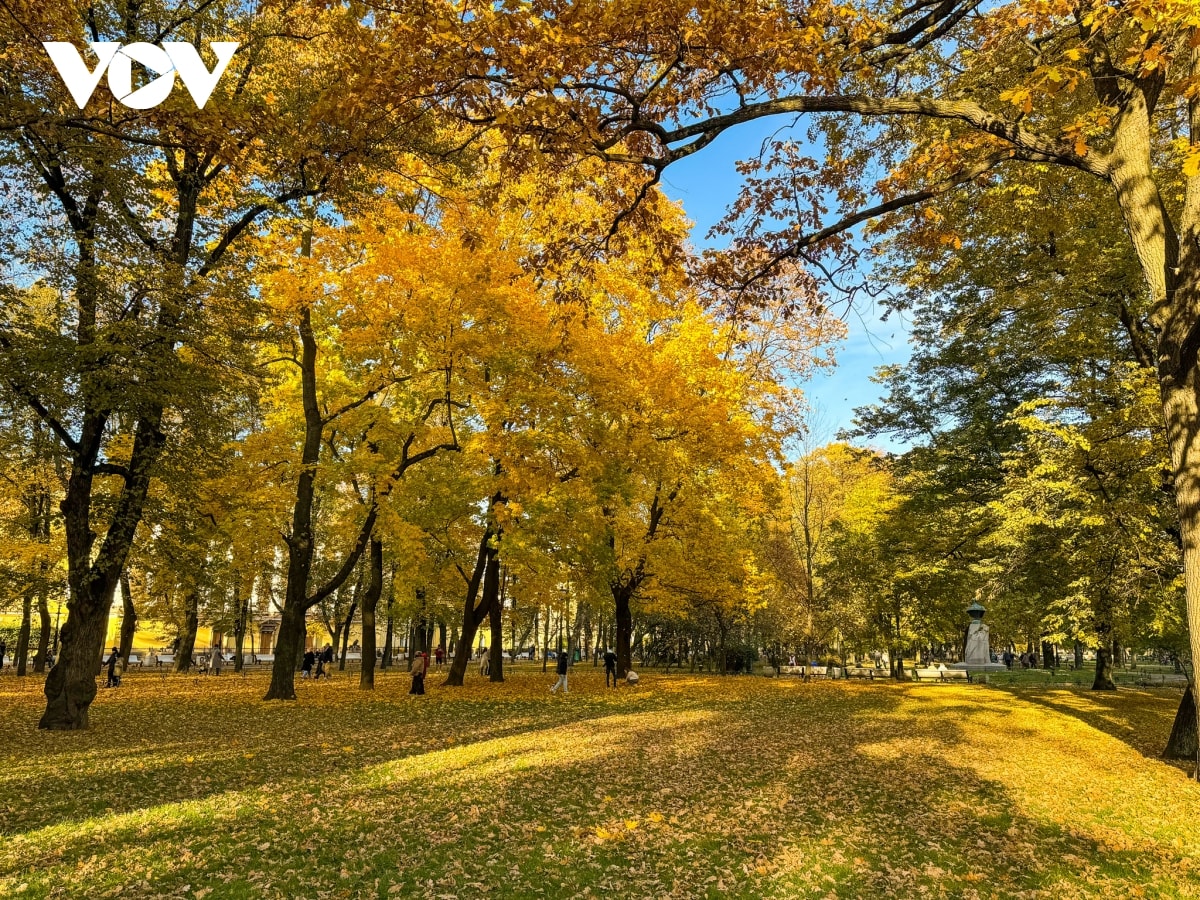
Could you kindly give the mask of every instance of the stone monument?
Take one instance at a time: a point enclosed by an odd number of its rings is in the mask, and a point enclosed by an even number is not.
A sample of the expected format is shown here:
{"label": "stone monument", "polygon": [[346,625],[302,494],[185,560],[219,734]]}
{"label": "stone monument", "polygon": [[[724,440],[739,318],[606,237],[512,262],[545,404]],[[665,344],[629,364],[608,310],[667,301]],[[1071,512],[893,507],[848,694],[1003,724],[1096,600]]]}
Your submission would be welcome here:
{"label": "stone monument", "polygon": [[1001,663],[992,662],[990,652],[990,627],[982,622],[986,609],[976,601],[966,608],[971,620],[967,628],[965,641],[963,662],[955,663],[951,668],[964,669],[970,672],[995,672],[1006,671],[1006,667]]}

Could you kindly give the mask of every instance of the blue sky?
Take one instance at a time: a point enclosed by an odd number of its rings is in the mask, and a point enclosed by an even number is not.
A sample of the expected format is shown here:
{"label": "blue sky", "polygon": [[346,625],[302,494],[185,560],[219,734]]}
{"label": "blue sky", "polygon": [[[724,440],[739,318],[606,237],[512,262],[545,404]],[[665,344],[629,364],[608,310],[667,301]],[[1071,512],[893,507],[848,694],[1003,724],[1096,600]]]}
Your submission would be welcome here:
{"label": "blue sky", "polygon": [[[815,437],[822,442],[833,439],[838,430],[851,424],[854,408],[875,402],[880,396],[880,386],[868,380],[877,366],[903,362],[909,358],[908,335],[903,323],[895,315],[885,322],[879,319],[880,310],[863,308],[849,313],[846,320],[849,335],[837,348],[837,368],[816,375],[803,386],[815,413]],[[744,124],[724,134],[702,151],[671,166],[664,174],[662,186],[667,195],[682,202],[694,224],[693,239],[698,246],[709,246],[705,236],[711,226],[722,217],[728,204],[736,197],[741,181],[734,165],[736,161],[755,155],[763,139],[779,129],[782,121],[760,120]],[[871,442],[885,450],[900,450],[902,446],[886,440]]]}

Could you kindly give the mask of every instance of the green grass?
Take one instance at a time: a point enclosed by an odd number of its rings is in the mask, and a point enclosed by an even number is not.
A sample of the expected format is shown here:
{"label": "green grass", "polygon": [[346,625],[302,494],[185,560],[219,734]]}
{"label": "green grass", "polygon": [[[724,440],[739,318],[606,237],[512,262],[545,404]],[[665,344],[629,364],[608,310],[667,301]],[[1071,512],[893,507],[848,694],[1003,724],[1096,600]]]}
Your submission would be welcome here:
{"label": "green grass", "polygon": [[500,686],[472,676],[464,689],[441,688],[434,676],[426,698],[408,698],[406,677],[387,673],[375,694],[361,694],[350,677],[300,685],[298,704],[263,704],[266,674],[208,679],[133,673],[119,690],[100,692],[87,734],[47,734],[36,731],[40,684],[0,677],[0,897],[747,897],[1200,897],[1200,786],[1154,756],[1168,732],[1180,692],[1131,690],[1105,696],[1079,690],[876,684],[646,674],[639,687],[605,691],[600,672],[577,666],[568,697],[550,697],[552,678],[525,667]]}

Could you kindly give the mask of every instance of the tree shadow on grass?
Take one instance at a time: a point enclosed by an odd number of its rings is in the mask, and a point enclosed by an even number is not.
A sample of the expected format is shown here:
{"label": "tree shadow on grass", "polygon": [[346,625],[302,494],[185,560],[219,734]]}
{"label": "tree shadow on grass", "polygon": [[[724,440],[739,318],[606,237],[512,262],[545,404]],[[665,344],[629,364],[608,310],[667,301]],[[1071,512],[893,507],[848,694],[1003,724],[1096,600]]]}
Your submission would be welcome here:
{"label": "tree shadow on grass", "polygon": [[[1148,759],[1160,759],[1167,742],[1173,720],[1182,699],[1182,690],[1170,689],[1122,688],[1116,691],[1094,691],[1084,688],[1010,692],[1023,700],[1076,718],[1094,728],[1124,742]],[[1187,764],[1175,761],[1163,761],[1176,767],[1187,768]]]}
{"label": "tree shadow on grass", "polygon": [[[1123,895],[1138,886],[1167,897],[1196,887],[1186,859],[1199,854],[1200,794],[1178,792],[1181,845],[1175,850],[1104,780],[1103,755],[1117,745],[1080,749],[1034,727],[1040,712],[1007,693],[948,687],[810,685],[784,688],[751,682],[715,681],[679,695],[673,687],[618,708],[584,697],[577,706],[526,698],[502,704],[505,711],[473,726],[460,721],[470,700],[420,708],[423,724],[456,739],[451,747],[353,752],[339,765],[316,762],[283,781],[231,769],[230,753],[211,770],[226,777],[200,799],[172,801],[95,821],[18,836],[21,846],[1,851],[0,888],[28,879],[32,895],[98,896],[136,891],[152,896],[211,886],[210,900],[227,897],[581,896],[587,891],[623,897],[1036,896],[1062,890],[1073,896]],[[1082,814],[1067,821],[1039,797],[1023,769],[1040,767],[1072,786],[1060,802],[1079,804]],[[1084,775],[1114,800],[1108,817],[1091,815],[1080,787]],[[373,739],[395,726],[407,732],[414,724],[360,712],[360,728]],[[1165,795],[1174,773],[1154,768],[1147,776]]]}
{"label": "tree shadow on grass", "polygon": [[[332,708],[327,704],[223,704],[218,694],[163,708],[165,699],[151,694],[127,701],[119,718],[110,712],[108,721],[86,733],[31,733],[28,747],[0,749],[0,818],[0,837],[102,815],[109,816],[204,798],[225,791],[228,785],[269,784],[280,790],[311,778],[315,770],[330,776],[445,748],[449,739],[459,746],[582,721],[623,705],[626,697],[575,695],[566,706],[539,696],[504,696],[502,687],[495,696],[461,695],[451,688],[437,698],[411,698],[397,692],[339,695],[343,703]],[[653,705],[678,707],[667,696],[653,699]]]}

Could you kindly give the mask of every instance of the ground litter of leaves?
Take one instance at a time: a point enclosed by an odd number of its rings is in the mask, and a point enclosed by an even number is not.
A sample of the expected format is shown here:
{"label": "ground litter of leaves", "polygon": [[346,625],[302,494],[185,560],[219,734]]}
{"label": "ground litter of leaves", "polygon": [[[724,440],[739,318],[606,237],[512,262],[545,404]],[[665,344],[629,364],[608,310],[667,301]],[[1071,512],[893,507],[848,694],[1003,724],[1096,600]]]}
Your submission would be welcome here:
{"label": "ground litter of leaves", "polygon": [[376,898],[563,897],[831,897],[1200,897],[1200,785],[1158,759],[1179,700],[1179,691],[1127,690],[1105,695],[1077,689],[1000,690],[976,685],[851,684],[645,674],[639,686],[606,691],[600,675],[586,666],[572,675],[570,695],[550,696],[551,675],[519,670],[501,685],[473,677],[463,689],[444,688],[431,672],[429,695],[409,697],[407,676],[387,672],[374,693],[362,693],[348,673],[322,683],[299,682],[297,703],[262,703],[267,675],[201,677],[133,673],[118,690],[100,690],[87,733],[39,733],[40,680],[0,676],[0,897]]}

